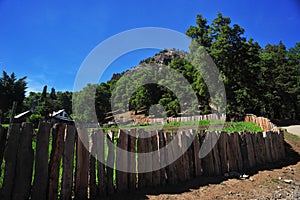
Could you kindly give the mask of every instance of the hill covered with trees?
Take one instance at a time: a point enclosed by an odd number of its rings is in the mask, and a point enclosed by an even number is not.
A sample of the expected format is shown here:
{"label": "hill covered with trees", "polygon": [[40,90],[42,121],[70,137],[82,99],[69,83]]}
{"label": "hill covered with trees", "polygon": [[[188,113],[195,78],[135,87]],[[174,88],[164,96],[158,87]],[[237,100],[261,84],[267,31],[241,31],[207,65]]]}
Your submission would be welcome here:
{"label": "hill covered with trees", "polygon": [[[280,40],[278,44],[269,44],[262,48],[254,39],[244,37],[245,30],[237,24],[232,24],[229,18],[219,14],[210,24],[202,15],[197,15],[195,25],[190,26],[185,35],[190,37],[209,53],[221,73],[221,78],[225,86],[227,103],[226,112],[228,119],[236,119],[247,113],[251,113],[273,119],[300,119],[300,42],[288,49]],[[184,76],[191,86],[198,100],[192,103],[197,109],[197,113],[204,114],[210,113],[212,109],[216,109],[212,104],[206,84],[191,62],[186,59],[187,53],[176,49],[164,50],[157,54],[140,62],[140,64],[127,71],[120,74],[116,74],[107,82],[99,84],[89,84],[79,92],[56,92],[53,88],[49,94],[46,87],[42,93],[31,92],[25,99],[26,77],[16,81],[15,75],[8,76],[5,72],[0,80],[0,93],[1,97],[0,112],[7,115],[13,99],[22,103],[22,111],[32,107],[36,108],[35,118],[44,119],[50,111],[65,108],[71,115],[72,109],[72,95],[74,100],[73,110],[81,120],[93,122],[89,115],[93,109],[86,102],[94,102],[98,121],[102,123],[108,120],[112,113],[116,111],[118,107],[124,107],[122,99],[126,99],[129,104],[129,109],[133,111],[146,110],[146,115],[150,107],[155,104],[162,105],[165,116],[178,116],[186,112],[185,108],[180,107],[178,99],[174,93],[164,86],[163,78],[159,84],[147,84],[140,87],[132,93],[123,91],[130,91],[130,83],[156,75],[146,73],[142,70],[148,63],[158,67],[156,71],[161,70],[162,66],[168,67],[175,70]],[[122,79],[122,76],[134,72],[135,76],[128,80]],[[118,102],[115,108],[111,108],[112,101],[111,96],[115,92],[114,101]],[[173,84],[183,92],[186,88],[174,81]],[[6,91],[14,91],[13,87],[21,97],[11,95]],[[15,87],[8,84],[10,81]]]}

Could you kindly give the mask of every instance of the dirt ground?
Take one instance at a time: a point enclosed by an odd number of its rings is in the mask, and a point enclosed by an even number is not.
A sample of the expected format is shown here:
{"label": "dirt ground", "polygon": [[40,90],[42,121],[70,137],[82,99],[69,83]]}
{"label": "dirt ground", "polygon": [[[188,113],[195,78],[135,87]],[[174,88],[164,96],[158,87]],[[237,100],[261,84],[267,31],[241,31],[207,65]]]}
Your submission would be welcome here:
{"label": "dirt ground", "polygon": [[119,194],[111,197],[108,199],[151,199],[155,200],[178,199],[208,199],[257,199],[261,200],[274,199],[300,199],[300,138],[290,137],[286,137],[286,159],[282,161],[269,166],[265,166],[248,173],[249,177],[243,180],[241,179],[226,179],[223,177],[198,177],[191,181],[173,186],[164,186],[141,191]]}

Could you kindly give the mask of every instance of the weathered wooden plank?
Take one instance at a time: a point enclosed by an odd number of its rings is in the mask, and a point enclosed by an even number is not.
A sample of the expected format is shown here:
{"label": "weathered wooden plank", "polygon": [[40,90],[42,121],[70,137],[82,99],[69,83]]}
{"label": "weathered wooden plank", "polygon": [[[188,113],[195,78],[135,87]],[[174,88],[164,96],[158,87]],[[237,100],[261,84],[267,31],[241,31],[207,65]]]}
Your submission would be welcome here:
{"label": "weathered wooden plank", "polygon": [[40,122],[39,125],[37,134],[36,151],[35,169],[34,180],[31,198],[34,200],[46,199],[47,197],[48,174],[49,170],[48,169],[48,157],[49,145],[50,127],[50,123]]}
{"label": "weathered wooden plank", "polygon": [[167,178],[166,167],[165,167],[167,163],[166,159],[167,157],[167,152],[165,147],[165,151],[160,150],[166,146],[166,141],[164,137],[164,135],[162,131],[158,131],[158,135],[159,139],[158,147],[160,162],[160,168],[161,166],[160,173],[160,180],[162,185],[164,185],[166,184]]}
{"label": "weathered wooden plank", "polygon": [[129,140],[128,142],[129,146],[128,151],[134,154],[128,158],[128,160],[129,168],[131,172],[134,171],[133,173],[129,173],[128,182],[128,186],[130,190],[136,189],[137,180],[136,176],[137,177],[136,159],[136,129],[131,129],[130,132]]}
{"label": "weathered wooden plank", "polygon": [[32,147],[33,125],[32,123],[23,123],[22,128],[19,144],[17,159],[16,170],[16,175],[15,179],[13,193],[11,198],[17,200],[22,199],[28,199],[30,195],[31,189],[31,184],[32,178],[34,153]]}
{"label": "weathered wooden plank", "polygon": [[188,175],[189,175],[188,179],[190,179],[194,177],[195,177],[194,159],[194,157],[193,159],[194,153],[193,150],[194,152],[193,146],[194,138],[193,138],[194,136],[191,129],[186,132],[188,140],[187,144],[188,150],[187,149],[188,160],[189,170]]}
{"label": "weathered wooden plank", "polygon": [[246,137],[244,132],[240,132],[239,135],[240,133],[240,143],[241,151],[243,162],[244,169],[247,170],[247,169],[249,165],[248,157],[247,146],[246,140],[245,136]]}
{"label": "weathered wooden plank", "polygon": [[61,199],[64,200],[68,200],[72,198],[73,180],[74,157],[74,152],[76,133],[76,129],[75,127],[71,125],[67,125],[66,128],[64,139],[64,143],[65,143],[64,147],[63,156],[63,169],[62,174],[61,195]]}
{"label": "weathered wooden plank", "polygon": [[167,132],[166,132],[164,133],[163,133],[166,145],[166,149],[167,153],[165,159],[166,159],[166,163],[170,163],[169,164],[166,168],[167,178],[167,182],[170,184],[176,184],[177,182],[177,175],[175,169],[176,171],[176,165],[175,163],[176,161],[171,162],[174,156],[173,155],[173,149],[171,145],[169,145],[171,141],[171,133]]}
{"label": "weathered wooden plank", "polygon": [[[123,171],[117,170],[117,190],[120,191],[124,191],[128,189],[128,177],[126,171],[125,172]],[[117,147],[124,151],[128,152],[128,135],[125,131],[121,130],[119,130],[119,137],[117,141]],[[127,153],[118,153],[116,156],[116,163],[117,169],[119,169],[121,168],[125,170],[128,169],[128,158]]]}
{"label": "weathered wooden plank", "polygon": [[55,124],[55,125],[52,132],[52,137],[55,138],[54,144],[52,147],[52,149],[49,167],[49,180],[48,185],[49,183],[48,192],[48,199],[57,199],[58,197],[58,191],[59,173],[61,160],[64,146],[65,124]]}
{"label": "weathered wooden plank", "polygon": [[254,148],[252,140],[252,137],[250,133],[247,133],[245,134],[245,138],[247,145],[248,161],[249,163],[248,167],[250,167],[247,169],[252,168],[256,166],[255,155]]}
{"label": "weathered wooden plank", "polygon": [[190,136],[188,131],[183,131],[181,135],[182,147],[182,163],[184,175],[184,179],[185,181],[189,180],[191,176],[190,177],[190,172],[192,171],[190,167],[189,153],[188,142],[189,138],[190,140]]}
{"label": "weathered wooden plank", "polygon": [[[146,187],[150,187],[153,186],[152,177],[152,156],[146,156],[145,159],[145,169],[150,172],[146,172],[144,175],[146,186]],[[150,134],[152,133],[148,132],[145,132],[146,136],[146,138],[144,138],[145,146],[145,153],[151,153],[152,151],[152,147]]]}
{"label": "weathered wooden plank", "polygon": [[1,170],[2,170],[1,168],[3,160],[4,152],[6,144],[7,130],[8,129],[6,129],[0,125],[0,174],[2,173]]}
{"label": "weathered wooden plank", "polygon": [[[211,151],[202,159],[203,173],[208,176],[214,176],[215,174],[215,168],[213,158],[213,151]],[[203,139],[202,148],[210,148],[212,146],[211,137],[209,132],[207,132],[202,135],[206,137]],[[204,145],[206,146],[203,146]]]}
{"label": "weathered wooden plank", "polygon": [[195,176],[201,176],[202,174],[202,168],[200,156],[199,157],[200,145],[199,138],[197,132],[194,130],[192,130],[192,133],[194,137],[193,146],[193,154],[194,164],[195,172]]}
{"label": "weathered wooden plank", "polygon": [[90,150],[89,161],[89,199],[95,199],[97,194],[96,176],[96,157],[95,159],[97,149],[96,136],[96,132],[93,130],[91,130],[89,136],[89,146]]}
{"label": "weathered wooden plank", "polygon": [[265,156],[266,162],[270,163],[272,162],[271,147],[271,143],[269,135],[269,132],[265,132],[264,135],[264,141],[266,152]]}
{"label": "weathered wooden plank", "polygon": [[146,185],[145,177],[145,173],[141,173],[145,171],[145,157],[141,154],[143,153],[147,152],[146,151],[145,147],[146,143],[145,139],[143,138],[145,133],[142,129],[139,129],[138,132],[138,166],[138,188],[144,188]]}
{"label": "weathered wooden plank", "polygon": [[227,133],[223,132],[222,132],[218,141],[218,147],[220,151],[220,159],[221,169],[221,173],[223,174],[227,172],[229,172],[229,167],[228,158],[227,149],[229,144],[228,143],[228,137],[229,137]]}
{"label": "weathered wooden plank", "polygon": [[263,137],[263,133],[256,133],[255,135],[256,139],[257,147],[256,145],[257,152],[256,154],[259,159],[258,159],[259,161],[258,165],[264,165],[266,162],[266,151]]}
{"label": "weathered wooden plank", "polygon": [[232,134],[233,136],[234,143],[235,145],[234,144],[236,151],[236,163],[237,169],[239,172],[243,172],[244,170],[243,159],[241,147],[241,143],[240,134],[236,132]]}
{"label": "weathered wooden plank", "polygon": [[0,199],[10,200],[12,197],[13,186],[15,178],[16,167],[17,159],[17,155],[19,143],[20,133],[20,124],[11,124],[11,125],[8,130],[8,141],[6,146],[4,155],[5,165],[5,169],[3,183],[1,192]]}
{"label": "weathered wooden plank", "polygon": [[[152,143],[152,151],[154,152],[156,151],[159,155],[159,136],[157,131],[153,131],[152,130],[151,135],[153,135],[151,143]],[[160,179],[161,177],[160,172],[162,171],[158,170],[156,170],[152,172],[152,178],[153,186],[156,186],[160,185],[161,180]],[[160,155],[158,156],[158,160],[156,160],[156,158],[153,153],[152,162],[152,169],[155,169],[155,166],[160,166]]]}
{"label": "weathered wooden plank", "polygon": [[[87,199],[88,182],[89,164],[89,153],[87,148],[88,144],[88,132],[86,128],[78,128],[77,130],[78,134],[77,147],[77,170],[76,175],[75,194],[75,198],[78,199]],[[86,146],[83,145],[86,144]]]}
{"label": "weathered wooden plank", "polygon": [[[182,152],[182,142],[181,133],[179,132],[173,131],[172,134],[172,142],[171,140],[172,144],[173,142],[172,149],[173,160],[177,157],[180,155],[178,154]],[[173,166],[174,168],[174,175],[175,183],[177,183],[179,181],[184,181],[184,171],[181,169],[183,168],[182,165],[183,159],[181,155],[180,157],[176,159]]]}
{"label": "weathered wooden plank", "polygon": [[[110,194],[114,193],[115,188],[114,190],[113,175],[114,169],[110,167],[107,166],[107,193]],[[114,157],[115,159],[114,152],[114,146],[112,145],[108,145],[108,149],[107,162],[111,165],[109,166],[114,166]],[[107,143],[114,144],[115,133],[111,131],[107,133]]]}
{"label": "weathered wooden plank", "polygon": [[96,146],[97,164],[97,168],[98,174],[97,172],[98,180],[98,196],[103,197],[101,196],[106,196],[107,192],[107,177],[105,172],[105,168],[104,161],[105,161],[104,156],[104,145],[105,139],[103,130],[96,130],[95,133],[95,140]]}
{"label": "weathered wooden plank", "polygon": [[221,175],[222,173],[222,168],[220,159],[220,155],[217,143],[218,139],[218,134],[220,133],[214,132],[209,133],[211,134],[211,142],[213,146],[212,150],[212,154],[213,160],[214,170],[213,174],[216,176]]}
{"label": "weathered wooden plank", "polygon": [[280,130],[279,131],[279,150],[280,154],[279,159],[281,159],[285,158],[285,154],[284,139],[284,131]]}

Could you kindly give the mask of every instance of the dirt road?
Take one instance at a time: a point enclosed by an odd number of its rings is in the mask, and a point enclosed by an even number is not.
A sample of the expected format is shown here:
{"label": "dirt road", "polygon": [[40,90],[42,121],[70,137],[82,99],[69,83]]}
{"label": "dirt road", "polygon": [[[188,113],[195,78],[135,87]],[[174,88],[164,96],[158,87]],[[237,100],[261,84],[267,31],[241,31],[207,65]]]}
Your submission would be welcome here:
{"label": "dirt road", "polygon": [[283,128],[287,130],[287,132],[300,136],[300,125],[292,125],[294,126],[282,127]]}

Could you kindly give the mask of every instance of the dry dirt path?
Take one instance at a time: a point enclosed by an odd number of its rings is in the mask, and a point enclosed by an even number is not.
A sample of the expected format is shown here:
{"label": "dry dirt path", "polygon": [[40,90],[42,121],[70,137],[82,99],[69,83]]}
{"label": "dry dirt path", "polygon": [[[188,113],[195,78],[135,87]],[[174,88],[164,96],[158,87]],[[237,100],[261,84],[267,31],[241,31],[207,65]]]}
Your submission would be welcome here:
{"label": "dry dirt path", "polygon": [[300,125],[291,125],[293,126],[283,127],[282,128],[287,130],[288,132],[299,136],[300,138]]}

